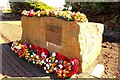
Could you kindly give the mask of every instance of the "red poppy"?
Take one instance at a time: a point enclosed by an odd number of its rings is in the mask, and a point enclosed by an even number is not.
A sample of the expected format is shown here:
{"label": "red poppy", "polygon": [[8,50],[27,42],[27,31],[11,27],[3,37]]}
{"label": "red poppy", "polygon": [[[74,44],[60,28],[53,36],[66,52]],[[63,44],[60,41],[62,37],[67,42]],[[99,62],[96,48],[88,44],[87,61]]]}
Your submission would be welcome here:
{"label": "red poppy", "polygon": [[21,50],[18,51],[18,56],[24,58],[24,52]]}
{"label": "red poppy", "polygon": [[48,55],[48,50],[46,48],[42,48],[41,51],[42,52],[43,52],[46,54],[44,55]]}
{"label": "red poppy", "polygon": [[29,16],[32,17],[34,16],[34,10],[32,10],[34,9],[30,10]]}
{"label": "red poppy", "polygon": [[72,58],[69,60],[73,65],[77,65],[78,67],[79,63],[79,62],[77,58]]}
{"label": "red poppy", "polygon": [[63,78],[62,74],[61,76],[58,77]]}
{"label": "red poppy", "polygon": [[67,60],[69,59],[65,56],[57,52],[56,53],[56,58],[59,60]]}
{"label": "red poppy", "polygon": [[34,49],[35,50],[37,55],[40,55],[41,53],[40,47],[39,46],[35,46]]}
{"label": "red poppy", "polygon": [[22,51],[23,50],[27,49],[27,46],[26,45],[22,45],[21,49],[22,47]]}
{"label": "red poppy", "polygon": [[29,46],[32,50],[33,48],[34,50],[35,46],[34,44],[30,44]]}
{"label": "red poppy", "polygon": [[73,66],[72,67],[72,71],[66,76],[70,77],[75,74],[77,74],[79,67],[79,62],[77,58],[72,58],[68,61],[70,61]]}
{"label": "red poppy", "polygon": [[23,54],[21,50],[18,50],[18,56],[21,56]]}
{"label": "red poppy", "polygon": [[41,50],[39,49],[37,49],[36,54],[40,56],[41,54]]}
{"label": "red poppy", "polygon": [[54,15],[54,11],[50,11],[50,16],[53,17]]}

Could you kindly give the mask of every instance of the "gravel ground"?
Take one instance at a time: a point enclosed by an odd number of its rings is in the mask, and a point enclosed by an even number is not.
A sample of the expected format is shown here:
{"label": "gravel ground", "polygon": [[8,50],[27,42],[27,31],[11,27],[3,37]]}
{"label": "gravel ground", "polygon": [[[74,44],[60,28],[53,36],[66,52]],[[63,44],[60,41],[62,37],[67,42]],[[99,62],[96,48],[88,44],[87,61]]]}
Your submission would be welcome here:
{"label": "gravel ground", "polygon": [[103,42],[102,45],[102,51],[100,55],[98,56],[97,61],[99,64],[103,64],[105,66],[105,70],[102,76],[102,78],[116,78],[120,79],[120,75],[118,67],[119,69],[120,65],[118,61],[119,58],[118,57],[120,53],[119,47],[120,49],[120,43],[108,42]]}

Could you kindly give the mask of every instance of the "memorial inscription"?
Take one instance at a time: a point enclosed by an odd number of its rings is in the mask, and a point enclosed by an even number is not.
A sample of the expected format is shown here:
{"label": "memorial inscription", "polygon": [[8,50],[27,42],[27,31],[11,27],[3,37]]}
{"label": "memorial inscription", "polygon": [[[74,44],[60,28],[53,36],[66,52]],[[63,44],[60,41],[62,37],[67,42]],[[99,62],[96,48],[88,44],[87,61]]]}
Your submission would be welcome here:
{"label": "memorial inscription", "polygon": [[46,42],[48,42],[61,46],[61,38],[62,32],[62,28],[58,26],[47,26],[46,29]]}

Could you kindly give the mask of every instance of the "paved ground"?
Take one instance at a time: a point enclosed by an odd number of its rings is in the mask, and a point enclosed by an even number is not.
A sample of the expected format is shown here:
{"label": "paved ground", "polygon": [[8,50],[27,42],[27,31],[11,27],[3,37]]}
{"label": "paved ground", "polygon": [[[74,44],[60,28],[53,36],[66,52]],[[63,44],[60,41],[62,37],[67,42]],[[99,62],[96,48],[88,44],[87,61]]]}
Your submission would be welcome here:
{"label": "paved ground", "polygon": [[43,67],[40,67],[36,65],[34,65],[31,63],[29,63],[23,59],[18,57],[18,55],[11,51],[10,46],[9,48],[8,44],[4,43],[5,44],[0,44],[1,47],[2,45],[2,75],[5,76],[7,75],[7,77],[46,77],[46,75],[49,79],[48,75],[49,76],[53,77],[50,75],[45,73],[45,70],[44,72]]}

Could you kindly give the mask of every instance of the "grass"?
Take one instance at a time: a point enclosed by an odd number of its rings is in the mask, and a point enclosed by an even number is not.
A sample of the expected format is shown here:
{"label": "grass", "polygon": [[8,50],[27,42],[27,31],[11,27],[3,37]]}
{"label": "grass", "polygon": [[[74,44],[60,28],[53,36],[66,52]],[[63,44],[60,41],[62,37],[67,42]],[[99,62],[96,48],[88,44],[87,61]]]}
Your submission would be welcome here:
{"label": "grass", "polygon": [[11,8],[9,7],[5,8],[7,9],[2,10],[3,13],[11,13]]}
{"label": "grass", "polygon": [[6,13],[11,13],[11,10],[4,10],[1,12]]}

